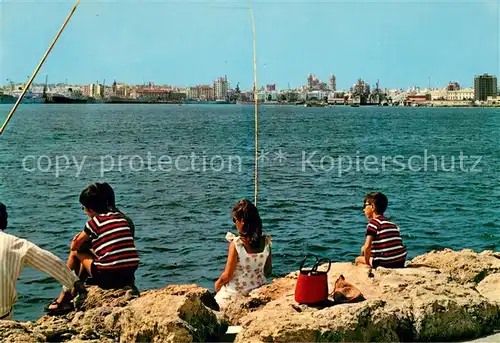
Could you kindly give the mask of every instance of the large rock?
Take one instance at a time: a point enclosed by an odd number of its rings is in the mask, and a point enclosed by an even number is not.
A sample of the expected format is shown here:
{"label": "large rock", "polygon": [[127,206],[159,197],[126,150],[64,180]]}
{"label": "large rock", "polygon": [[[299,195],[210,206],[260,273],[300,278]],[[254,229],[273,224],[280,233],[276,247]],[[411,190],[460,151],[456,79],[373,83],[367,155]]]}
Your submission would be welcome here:
{"label": "large rock", "polygon": [[495,274],[491,274],[486,277],[478,284],[476,288],[480,294],[491,301],[494,301],[500,303],[500,273]]}
{"label": "large rock", "polygon": [[79,311],[60,317],[43,317],[35,323],[20,323],[0,320],[0,342],[41,342],[45,341],[82,342],[187,342],[217,340],[225,330],[225,324],[241,325],[242,329],[236,338],[236,342],[384,341],[451,341],[471,339],[492,333],[500,324],[500,254],[488,251],[479,254],[469,250],[457,252],[446,249],[416,257],[403,269],[389,269],[379,268],[370,272],[369,268],[348,263],[332,263],[328,278],[330,292],[340,274],[364,294],[365,301],[346,304],[331,303],[322,307],[299,305],[293,299],[298,272],[291,273],[251,292],[250,296],[237,298],[224,312],[214,312],[217,306],[209,290],[193,285],[170,286],[163,289],[147,291],[138,296],[132,289],[105,291],[92,286]]}
{"label": "large rock", "polygon": [[[491,279],[490,285],[495,285],[498,279],[499,260],[492,251],[478,254],[468,250],[457,252],[448,250],[441,252],[433,252],[416,258],[409,264],[414,267],[399,269],[377,268],[369,277],[369,268],[348,263],[334,263],[328,275],[329,288],[332,292],[335,281],[341,274],[362,292],[366,300],[360,303],[336,305],[320,308],[295,304],[293,293],[297,272],[291,274],[253,292],[250,297],[236,302],[228,310],[233,312],[225,315],[236,324],[240,324],[243,328],[236,338],[237,342],[293,341],[298,342],[321,341],[445,341],[473,338],[491,333],[500,323],[500,304],[494,300],[499,296],[500,289],[495,290],[493,286],[486,290],[486,283]],[[476,281],[481,281],[485,275],[491,275],[485,280],[484,297],[476,288]],[[469,267],[466,263],[467,259],[472,262]]]}
{"label": "large rock", "polygon": [[91,287],[87,297],[82,306],[82,310],[58,317],[44,316],[35,323],[0,322],[0,341],[5,342],[43,341],[76,342],[200,342],[218,338],[221,330],[220,325],[214,312],[203,303],[214,299],[209,299],[210,291],[195,285],[184,285],[182,286],[169,286],[164,289],[146,291],[139,296],[132,289],[116,290],[102,290],[96,287]]}
{"label": "large rock", "polygon": [[441,251],[433,251],[429,253],[415,257],[410,264],[416,266],[426,266],[437,269],[446,274],[454,280],[460,283],[464,283],[471,282],[478,283],[488,275],[494,273],[500,273],[500,253],[496,253],[492,251],[484,251],[479,254],[470,249],[465,249],[459,252],[456,252],[450,249],[445,249]]}
{"label": "large rock", "polygon": [[0,320],[0,342],[7,343],[30,343],[41,342],[45,341],[45,337],[35,332],[34,332],[32,323],[21,323],[13,321],[4,321]]}

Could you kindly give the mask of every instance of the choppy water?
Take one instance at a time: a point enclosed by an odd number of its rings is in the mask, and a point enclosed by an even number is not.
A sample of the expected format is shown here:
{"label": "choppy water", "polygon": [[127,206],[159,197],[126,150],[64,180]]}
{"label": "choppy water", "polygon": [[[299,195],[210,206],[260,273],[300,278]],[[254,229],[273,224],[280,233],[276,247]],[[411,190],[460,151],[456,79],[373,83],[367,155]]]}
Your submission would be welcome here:
{"label": "choppy water", "polygon": [[[252,106],[94,105],[22,105],[0,139],[0,200],[6,203],[10,212],[9,232],[28,239],[66,259],[70,239],[82,228],[86,218],[78,202],[79,193],[89,183],[106,180],[115,188],[118,206],[135,220],[137,241],[142,260],[137,276],[139,288],[155,288],[174,283],[196,283],[210,288],[223,269],[227,252],[226,231],[233,230],[230,209],[242,197],[253,198],[253,111]],[[260,144],[265,153],[260,170],[259,207],[266,229],[274,238],[273,257],[275,276],[296,270],[305,252],[313,252],[337,261],[353,260],[363,243],[366,221],[362,214],[362,198],[367,192],[380,191],[388,195],[390,203],[387,214],[400,226],[411,257],[433,249],[444,248],[499,249],[500,110],[494,109],[364,108],[308,108],[289,106],[262,106],[260,114]],[[15,319],[36,319],[42,312],[43,306],[59,293],[59,284],[39,273],[26,268],[18,284],[19,301],[15,308]],[[54,167],[57,157],[62,169],[67,156],[72,166],[57,172]],[[113,160],[115,168],[101,176],[101,163],[109,171]],[[163,171],[158,169],[158,158],[163,155]],[[2,119],[10,107],[0,106]],[[277,160],[279,148],[287,159]],[[78,176],[73,157],[82,168]]]}

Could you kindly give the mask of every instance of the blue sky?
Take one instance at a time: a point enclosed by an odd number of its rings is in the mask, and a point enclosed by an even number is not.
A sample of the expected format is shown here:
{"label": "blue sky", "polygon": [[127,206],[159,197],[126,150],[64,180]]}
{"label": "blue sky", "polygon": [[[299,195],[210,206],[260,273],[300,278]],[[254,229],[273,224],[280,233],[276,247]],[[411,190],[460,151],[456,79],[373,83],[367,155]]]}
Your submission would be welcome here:
{"label": "blue sky", "polygon": [[[373,84],[379,79],[382,87],[406,88],[412,85],[427,87],[430,77],[431,87],[442,87],[449,81],[458,81],[464,86],[472,86],[473,75],[485,73],[500,75],[500,54],[499,1],[486,2],[372,1],[355,2],[325,1],[261,1],[253,3],[256,24],[259,85],[277,83],[278,88],[297,87],[305,83],[307,73],[313,73],[326,82],[331,72],[337,75],[337,88],[349,88],[359,77]],[[39,74],[37,81],[42,83],[47,73],[51,82],[88,83],[96,81],[138,83],[152,81],[158,84],[171,84],[181,86],[210,83],[218,76],[227,75],[234,87],[238,81],[242,88],[249,89],[253,81],[253,57],[249,1],[119,1],[81,0],[79,7]],[[73,5],[74,1],[16,0],[0,0],[1,22],[1,68],[0,83],[5,84],[7,79],[23,82],[32,72]]]}

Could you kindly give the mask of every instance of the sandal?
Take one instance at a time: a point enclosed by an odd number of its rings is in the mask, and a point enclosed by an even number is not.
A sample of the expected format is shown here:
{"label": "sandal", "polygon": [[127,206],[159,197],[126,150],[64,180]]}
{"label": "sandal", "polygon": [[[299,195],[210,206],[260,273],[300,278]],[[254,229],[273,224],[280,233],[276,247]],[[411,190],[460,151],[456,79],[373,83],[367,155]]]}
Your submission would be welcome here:
{"label": "sandal", "polygon": [[[73,305],[69,302],[65,302],[59,303],[56,297],[49,305],[45,306],[44,311],[49,315],[63,315],[68,313],[74,310],[74,309]],[[51,308],[49,307],[53,305],[57,305],[57,307],[55,308]]]}

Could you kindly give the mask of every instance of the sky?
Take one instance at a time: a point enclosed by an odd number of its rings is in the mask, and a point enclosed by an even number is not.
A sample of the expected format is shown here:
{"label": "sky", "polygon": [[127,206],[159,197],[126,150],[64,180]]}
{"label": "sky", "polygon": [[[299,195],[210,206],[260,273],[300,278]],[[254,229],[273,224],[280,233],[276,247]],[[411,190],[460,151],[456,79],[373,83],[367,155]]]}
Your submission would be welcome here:
{"label": "sky", "polygon": [[[49,83],[66,82],[73,84],[86,84],[105,80],[108,86],[114,80],[131,84],[154,83],[181,86],[211,83],[216,77],[227,75],[233,88],[238,82],[241,88],[250,89],[253,82],[253,51],[250,6],[254,9],[256,36],[258,85],[276,83],[278,88],[297,87],[306,83],[307,74],[311,72],[326,83],[331,72],[336,75],[338,89],[347,89],[360,78],[373,85],[378,79],[382,88],[443,87],[450,81],[457,81],[464,87],[472,87],[474,75],[486,73],[500,76],[500,1],[368,1],[253,1],[207,1],[81,0],[76,12],[49,56],[35,81],[41,83],[48,74]],[[43,0],[0,0],[1,40],[0,85],[10,81],[25,82],[36,66],[74,4],[72,0],[47,1]]]}

